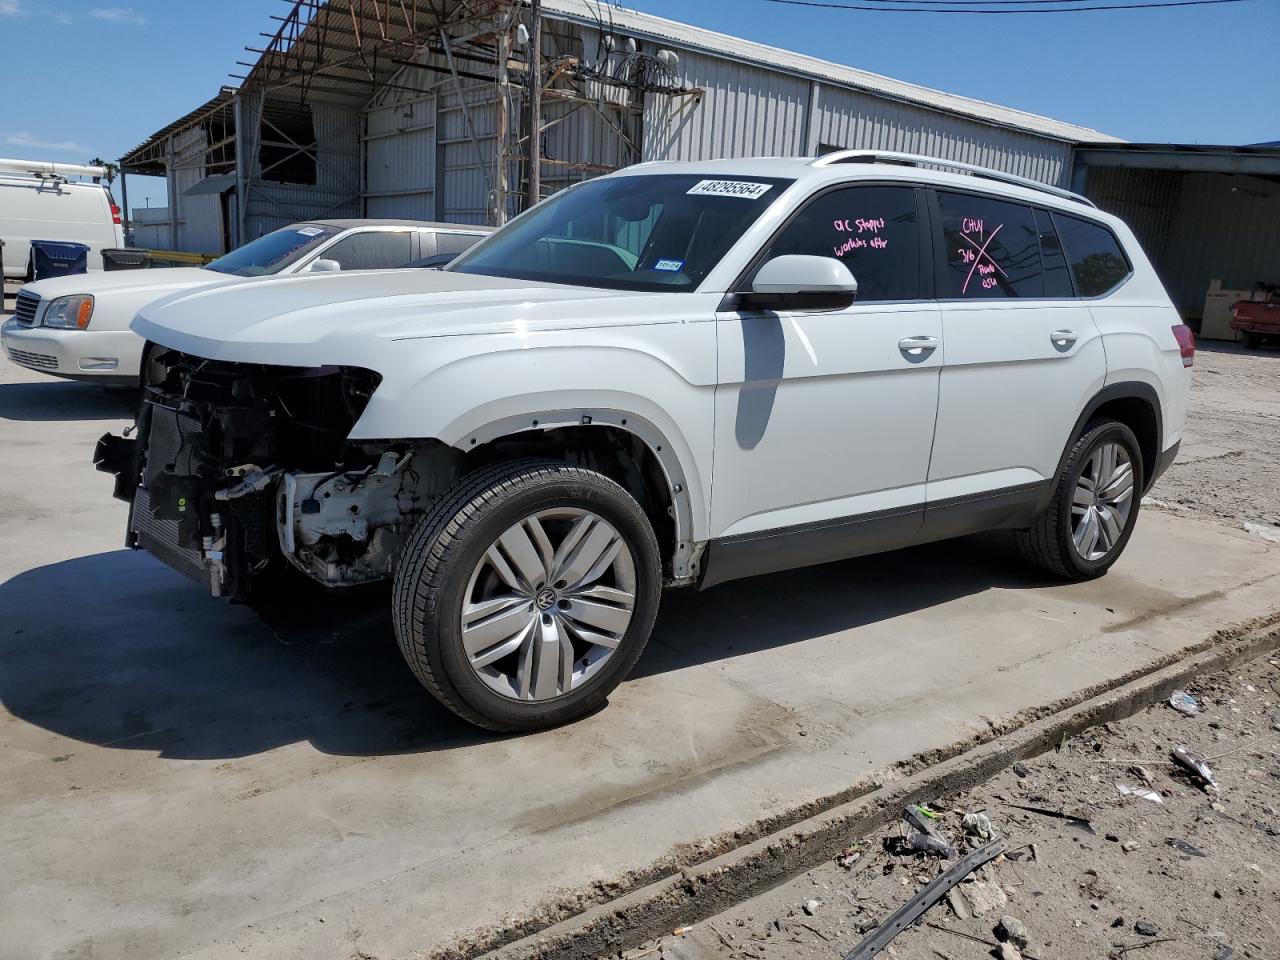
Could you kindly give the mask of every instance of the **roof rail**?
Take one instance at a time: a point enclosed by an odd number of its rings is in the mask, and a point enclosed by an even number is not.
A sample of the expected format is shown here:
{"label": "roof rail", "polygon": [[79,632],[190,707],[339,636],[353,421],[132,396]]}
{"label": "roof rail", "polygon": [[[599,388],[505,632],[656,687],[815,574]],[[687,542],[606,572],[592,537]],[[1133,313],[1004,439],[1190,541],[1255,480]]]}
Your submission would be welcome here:
{"label": "roof rail", "polygon": [[917,167],[936,167],[968,173],[973,176],[1023,187],[1041,192],[1096,208],[1096,204],[1083,195],[1037,181],[981,166],[938,158],[899,152],[863,150],[838,150],[813,159],[809,166],[820,167],[851,163],[886,163]]}

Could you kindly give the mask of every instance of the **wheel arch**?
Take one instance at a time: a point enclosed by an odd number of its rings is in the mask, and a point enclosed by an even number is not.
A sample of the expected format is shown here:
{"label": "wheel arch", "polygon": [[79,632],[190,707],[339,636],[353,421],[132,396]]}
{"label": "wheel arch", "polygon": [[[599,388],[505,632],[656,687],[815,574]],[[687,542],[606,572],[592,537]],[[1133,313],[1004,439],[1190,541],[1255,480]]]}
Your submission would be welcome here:
{"label": "wheel arch", "polygon": [[689,453],[683,451],[676,440],[647,417],[625,409],[592,406],[544,410],[497,419],[471,429],[449,442],[475,464],[511,457],[537,455],[559,459],[598,470],[628,490],[648,512],[664,554],[664,564],[673,582],[692,582],[698,575],[704,538],[700,539],[699,511],[705,510],[701,484]]}
{"label": "wheel arch", "polygon": [[1159,396],[1153,385],[1140,381],[1125,381],[1108,385],[1093,396],[1080,413],[1062,452],[1055,474],[1060,475],[1073,444],[1083,433],[1088,423],[1096,418],[1105,417],[1124,423],[1133,431],[1138,440],[1143,460],[1143,493],[1149,488],[1156,478],[1156,470],[1163,448],[1163,420]]}

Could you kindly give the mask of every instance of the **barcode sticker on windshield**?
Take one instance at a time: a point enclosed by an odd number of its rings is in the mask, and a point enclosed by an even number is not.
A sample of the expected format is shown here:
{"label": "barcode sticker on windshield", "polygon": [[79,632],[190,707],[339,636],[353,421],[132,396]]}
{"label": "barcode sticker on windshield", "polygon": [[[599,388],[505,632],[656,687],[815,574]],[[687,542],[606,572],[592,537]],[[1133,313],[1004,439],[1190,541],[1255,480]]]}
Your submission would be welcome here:
{"label": "barcode sticker on windshield", "polygon": [[771,189],[772,184],[730,180],[703,180],[687,191],[688,195],[722,196],[749,199],[757,199]]}
{"label": "barcode sticker on windshield", "polygon": [[314,227],[303,227],[298,229],[298,233],[304,236],[313,237],[321,234],[324,232],[322,228]]}

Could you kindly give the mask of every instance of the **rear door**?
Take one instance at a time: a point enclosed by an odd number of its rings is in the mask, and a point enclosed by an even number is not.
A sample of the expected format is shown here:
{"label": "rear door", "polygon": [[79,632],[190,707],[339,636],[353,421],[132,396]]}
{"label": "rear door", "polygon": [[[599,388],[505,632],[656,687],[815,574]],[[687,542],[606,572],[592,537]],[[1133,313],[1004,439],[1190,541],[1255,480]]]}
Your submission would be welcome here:
{"label": "rear door", "polygon": [[[712,534],[760,554],[761,570],[791,566],[790,552],[803,564],[900,545],[912,538],[920,523],[942,362],[940,310],[930,299],[923,190],[910,185],[848,185],[829,190],[812,199],[776,236],[754,266],[786,253],[834,257],[847,264],[859,284],[855,303],[840,309],[764,311],[723,310],[718,316],[719,383],[716,399]],[[750,274],[741,289],[750,290]]]}
{"label": "rear door", "polygon": [[937,508],[1003,492],[1015,501],[1021,491],[1034,498],[1039,486],[1052,478],[1079,414],[1088,399],[1102,387],[1107,370],[1102,338],[1086,305],[1076,298],[1059,240],[1047,212],[1029,205],[978,193],[937,190],[935,195],[934,218],[946,359],[940,380],[938,423],[927,484],[931,518]]}

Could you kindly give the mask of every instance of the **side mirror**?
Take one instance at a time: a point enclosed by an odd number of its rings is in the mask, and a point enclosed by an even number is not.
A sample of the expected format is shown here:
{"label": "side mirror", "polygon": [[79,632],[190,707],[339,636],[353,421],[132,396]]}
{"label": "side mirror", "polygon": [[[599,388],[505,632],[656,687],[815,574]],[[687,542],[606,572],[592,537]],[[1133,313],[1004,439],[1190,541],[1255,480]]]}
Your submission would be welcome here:
{"label": "side mirror", "polygon": [[851,304],[855,299],[857,288],[856,280],[842,262],[832,257],[805,255],[783,255],[767,261],[758,271],[752,283],[752,292],[739,297],[739,309],[837,309]]}
{"label": "side mirror", "polygon": [[321,258],[312,262],[307,269],[307,273],[340,272],[342,269],[341,263],[335,260],[326,258]]}

